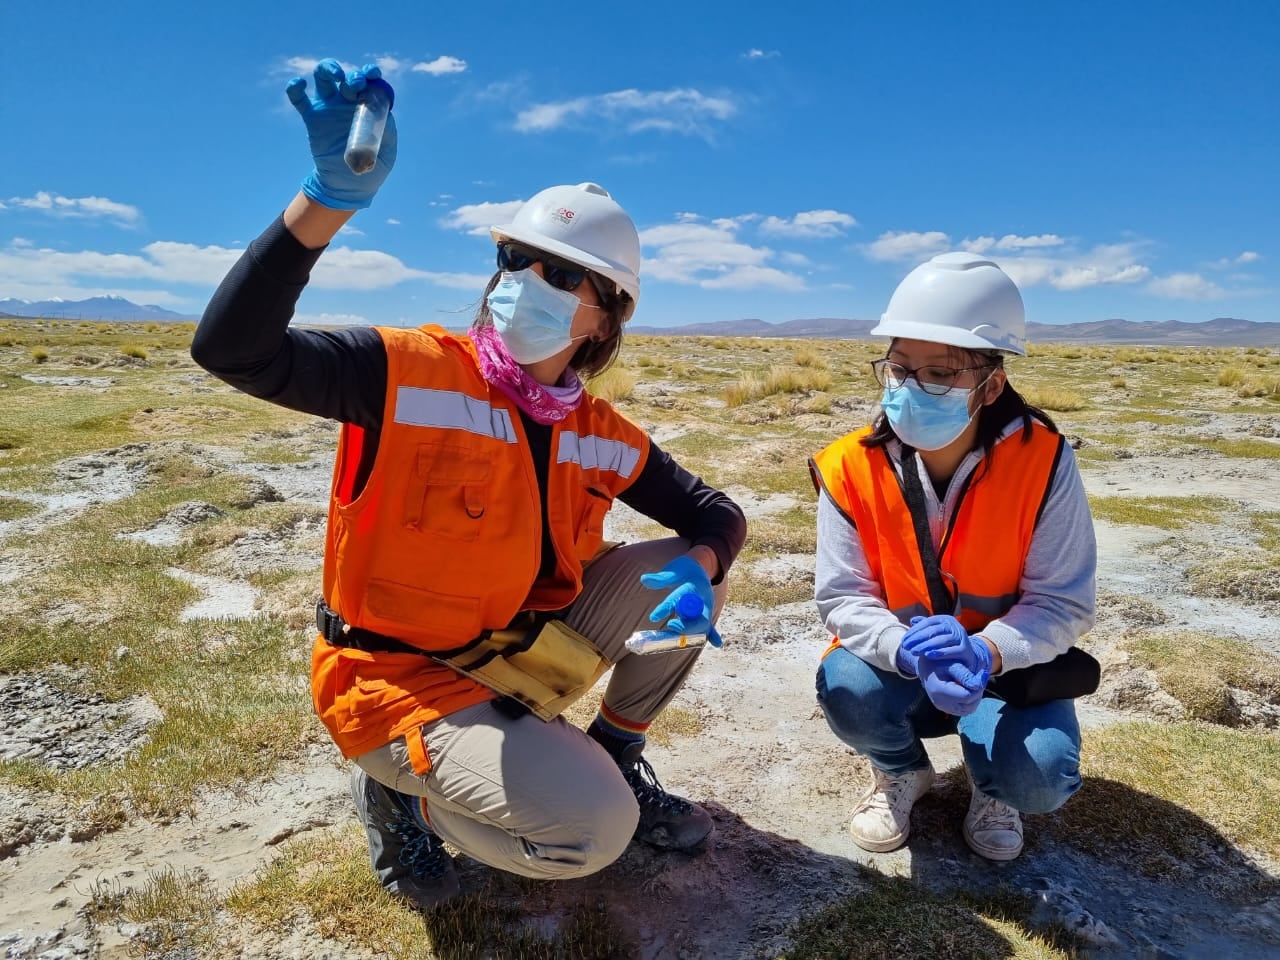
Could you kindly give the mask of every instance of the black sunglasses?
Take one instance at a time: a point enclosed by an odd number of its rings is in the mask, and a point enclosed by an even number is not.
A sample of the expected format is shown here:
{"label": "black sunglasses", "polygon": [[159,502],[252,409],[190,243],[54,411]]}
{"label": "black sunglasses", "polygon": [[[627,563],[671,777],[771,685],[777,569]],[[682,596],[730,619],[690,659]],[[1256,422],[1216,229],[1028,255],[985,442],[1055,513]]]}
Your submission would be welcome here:
{"label": "black sunglasses", "polygon": [[585,279],[589,279],[597,292],[602,306],[609,304],[609,294],[604,280],[585,268],[557,258],[534,248],[520,245],[510,241],[498,243],[496,262],[499,269],[506,272],[517,272],[528,268],[534,263],[541,263],[543,267],[543,278],[555,288],[569,292],[575,291]]}

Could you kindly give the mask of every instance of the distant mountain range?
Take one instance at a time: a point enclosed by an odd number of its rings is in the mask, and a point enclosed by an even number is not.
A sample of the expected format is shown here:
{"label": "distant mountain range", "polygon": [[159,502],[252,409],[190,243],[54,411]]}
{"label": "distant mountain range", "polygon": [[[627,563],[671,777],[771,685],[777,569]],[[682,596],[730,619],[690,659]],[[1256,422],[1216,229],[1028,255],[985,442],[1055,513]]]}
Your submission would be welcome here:
{"label": "distant mountain range", "polygon": [[154,305],[139,305],[123,297],[109,295],[79,300],[55,300],[31,301],[13,298],[0,298],[0,315],[21,318],[68,319],[84,320],[185,322],[199,320],[199,315],[185,315]]}
{"label": "distant mountain range", "polygon": [[[1280,346],[1280,323],[1252,321],[1234,318],[1216,318],[1205,322],[1194,323],[1179,321],[1139,322],[1117,319],[1064,324],[1027,323],[1027,336],[1032,343],[1137,344],[1180,346]],[[665,336],[676,335],[865,339],[878,321],[835,318],[812,318],[773,323],[757,319],[700,323],[669,327],[628,326],[629,333]]]}
{"label": "distant mountain range", "polygon": [[[1142,322],[1114,319],[1064,324],[1028,323],[1028,337],[1033,343],[1138,344],[1193,346],[1280,346],[1280,322],[1260,322],[1224,317],[1197,323],[1178,321]],[[773,323],[755,318],[690,324],[668,327],[630,325],[627,332],[653,335],[748,336],[778,338],[867,339],[877,321],[841,318],[812,318]],[[0,298],[0,317],[121,321],[183,322],[200,320],[198,315],[185,315],[154,305],[139,305],[119,296],[104,296],[75,301],[65,300],[30,301],[12,298]]]}

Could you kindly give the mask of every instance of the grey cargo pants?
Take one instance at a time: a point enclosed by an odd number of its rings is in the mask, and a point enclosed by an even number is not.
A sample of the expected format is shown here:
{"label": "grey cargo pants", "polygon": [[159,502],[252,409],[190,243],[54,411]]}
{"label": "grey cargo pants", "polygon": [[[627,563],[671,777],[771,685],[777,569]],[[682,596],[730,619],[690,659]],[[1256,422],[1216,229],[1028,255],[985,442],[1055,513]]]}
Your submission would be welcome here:
{"label": "grey cargo pants", "polygon": [[[563,879],[588,875],[612,863],[631,841],[638,819],[637,802],[614,760],[581,730],[561,718],[547,723],[530,714],[513,719],[486,702],[461,710],[420,728],[432,767],[424,777],[413,773],[403,738],[355,759],[371,777],[402,793],[425,798],[432,831],[470,857],[493,867],[537,879]],[[623,644],[634,630],[651,628],[647,615],[666,594],[640,585],[640,574],[657,571],[689,548],[687,540],[672,538],[622,546],[597,559],[585,572],[583,590],[563,621],[593,641],[613,666],[604,699],[610,710],[640,725],[654,720],[676,694],[698,658],[700,648],[640,656],[629,654]],[[715,587],[717,616],[725,600],[725,581]]]}

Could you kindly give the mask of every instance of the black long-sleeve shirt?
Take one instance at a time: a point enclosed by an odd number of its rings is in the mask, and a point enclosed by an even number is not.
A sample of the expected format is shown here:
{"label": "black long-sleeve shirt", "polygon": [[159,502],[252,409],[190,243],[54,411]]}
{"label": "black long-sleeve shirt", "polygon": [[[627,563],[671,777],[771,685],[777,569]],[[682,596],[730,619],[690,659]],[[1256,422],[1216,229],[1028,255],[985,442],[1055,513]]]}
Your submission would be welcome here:
{"label": "black long-sleeve shirt", "polygon": [[[295,305],[322,250],[307,250],[278,219],[254,241],[218,287],[204,313],[192,343],[191,355],[203,368],[244,393],[296,410],[357,425],[376,438],[380,432],[387,388],[387,357],[382,339],[371,327],[351,327],[328,331],[289,328]],[[708,546],[718,557],[722,578],[744,543],[746,526],[742,511],[729,497],[692,475],[651,441],[649,455],[637,479],[619,496],[623,502],[695,544]],[[552,429],[521,414],[542,497],[543,529],[541,575],[554,572],[555,554],[549,542],[546,493]],[[365,443],[357,484],[362,486],[372,465],[377,443]]]}

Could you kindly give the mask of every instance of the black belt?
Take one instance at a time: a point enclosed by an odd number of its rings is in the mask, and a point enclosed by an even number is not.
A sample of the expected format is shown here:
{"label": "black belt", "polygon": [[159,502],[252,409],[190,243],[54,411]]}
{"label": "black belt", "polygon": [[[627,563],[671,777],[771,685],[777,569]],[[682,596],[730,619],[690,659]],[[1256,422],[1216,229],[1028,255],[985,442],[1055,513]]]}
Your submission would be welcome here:
{"label": "black belt", "polygon": [[[461,653],[485,640],[492,632],[487,630],[478,637],[458,648],[450,650],[429,652],[391,637],[349,624],[321,598],[317,601],[315,622],[317,629],[328,643],[334,646],[357,649],[368,652],[410,653],[433,658]],[[524,630],[530,631],[525,646],[531,643],[537,627],[552,617],[548,612],[523,611],[516,616],[507,629]]]}
{"label": "black belt", "polygon": [[357,649],[368,652],[407,653],[430,656],[426,651],[405,643],[394,638],[347,624],[340,615],[327,606],[322,597],[316,604],[316,624],[317,628],[326,641],[333,646]]}

